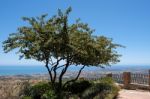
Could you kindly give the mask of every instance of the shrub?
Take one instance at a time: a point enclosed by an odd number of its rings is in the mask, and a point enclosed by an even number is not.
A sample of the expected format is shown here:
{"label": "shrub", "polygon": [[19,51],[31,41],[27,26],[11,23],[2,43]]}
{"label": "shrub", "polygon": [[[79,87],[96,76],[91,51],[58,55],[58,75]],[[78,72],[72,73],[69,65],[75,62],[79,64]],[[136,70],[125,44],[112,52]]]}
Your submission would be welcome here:
{"label": "shrub", "polygon": [[117,86],[116,86],[111,78],[102,78],[102,79],[95,81],[90,88],[89,88],[83,93],[81,97],[84,99],[113,99],[113,96],[114,98],[117,94],[119,90]]}
{"label": "shrub", "polygon": [[41,82],[33,86],[31,86],[27,89],[25,90],[25,94],[26,96],[30,96],[34,99],[41,99],[42,95],[47,91],[50,89],[50,85],[48,83],[44,82]]}
{"label": "shrub", "polygon": [[92,85],[91,84],[89,81],[84,80],[80,80],[69,84],[68,84],[66,88],[65,87],[65,91],[70,92],[73,94],[78,94],[83,92]]}
{"label": "shrub", "polygon": [[35,99],[40,99],[43,94],[47,91],[48,91],[50,87],[48,83],[40,83],[36,85],[35,85],[32,87],[30,93],[31,91],[31,96]]}
{"label": "shrub", "polygon": [[[53,90],[51,85],[49,84],[51,83],[45,82],[42,82],[38,83],[36,85],[30,86],[24,91],[25,97],[22,98],[25,99],[60,99],[56,97],[59,95],[57,94],[59,93],[55,93],[55,90]],[[55,86],[56,86],[57,88],[58,84],[57,82]]]}

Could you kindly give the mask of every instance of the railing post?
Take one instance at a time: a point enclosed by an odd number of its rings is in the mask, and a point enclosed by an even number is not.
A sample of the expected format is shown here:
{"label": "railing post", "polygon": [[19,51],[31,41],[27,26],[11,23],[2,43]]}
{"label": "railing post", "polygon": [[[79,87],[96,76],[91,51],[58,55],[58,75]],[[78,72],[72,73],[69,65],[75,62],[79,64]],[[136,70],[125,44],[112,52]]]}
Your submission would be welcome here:
{"label": "railing post", "polygon": [[123,72],[123,78],[124,88],[128,88],[131,82],[131,73],[129,72]]}

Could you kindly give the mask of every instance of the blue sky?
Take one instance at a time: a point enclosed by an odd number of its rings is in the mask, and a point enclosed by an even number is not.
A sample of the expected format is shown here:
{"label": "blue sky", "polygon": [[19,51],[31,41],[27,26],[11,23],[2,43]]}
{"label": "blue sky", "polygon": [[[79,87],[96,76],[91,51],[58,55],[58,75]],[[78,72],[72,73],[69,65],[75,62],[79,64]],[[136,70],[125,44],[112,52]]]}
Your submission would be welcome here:
{"label": "blue sky", "polygon": [[31,17],[41,16],[39,15],[47,13],[50,15],[48,16],[54,15],[57,11],[58,7],[59,8],[64,10],[70,6],[71,6],[73,10],[70,16],[70,20],[72,21],[76,19],[77,18],[81,18],[81,22],[82,21],[89,24],[92,28],[96,30],[94,34],[97,35],[105,35],[105,36],[113,38],[115,43],[118,43],[123,45],[127,47],[118,49],[119,53],[123,55],[121,58],[121,62],[117,64],[120,65],[150,65],[150,45],[149,47],[150,41],[150,0],[0,0],[0,65],[35,65],[42,64],[31,60],[19,60],[18,54],[17,56],[14,51],[4,55],[4,53],[2,49],[2,41],[6,40],[9,34],[15,32],[19,26],[27,25],[20,18],[24,16]]}

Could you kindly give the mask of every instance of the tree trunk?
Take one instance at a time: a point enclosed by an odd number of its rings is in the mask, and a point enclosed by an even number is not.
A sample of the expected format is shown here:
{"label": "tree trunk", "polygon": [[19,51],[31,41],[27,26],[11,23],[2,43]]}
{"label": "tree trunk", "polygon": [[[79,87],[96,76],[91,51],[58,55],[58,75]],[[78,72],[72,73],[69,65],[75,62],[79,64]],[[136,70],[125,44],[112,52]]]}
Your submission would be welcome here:
{"label": "tree trunk", "polygon": [[62,80],[63,76],[66,72],[69,66],[69,62],[68,61],[65,67],[62,71],[59,77],[59,83],[58,81],[59,84],[58,89],[61,93],[62,89]]}
{"label": "tree trunk", "polygon": [[50,87],[51,85],[54,90],[54,84],[52,74],[48,66],[48,60],[46,60],[46,62],[45,67],[46,67],[49,74],[50,79],[51,83],[49,83],[50,85]]}

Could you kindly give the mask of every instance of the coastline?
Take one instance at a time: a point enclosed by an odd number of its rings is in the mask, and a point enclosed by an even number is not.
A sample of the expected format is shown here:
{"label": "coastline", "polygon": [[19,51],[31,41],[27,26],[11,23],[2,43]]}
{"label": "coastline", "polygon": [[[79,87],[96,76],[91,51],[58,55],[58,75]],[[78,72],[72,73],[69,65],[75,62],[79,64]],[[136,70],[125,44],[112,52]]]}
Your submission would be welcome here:
{"label": "coastline", "polygon": [[[47,72],[46,68],[45,68],[42,66],[0,66],[0,76],[13,76],[17,75],[17,76],[21,75],[22,77],[22,75],[26,76],[37,75],[43,75],[47,74]],[[112,67],[106,66],[106,68],[94,67],[87,67],[82,71],[87,72],[89,72],[87,73],[93,72],[97,74],[98,73],[103,73],[101,74],[110,72],[113,73],[121,73],[125,71],[140,73],[149,73],[147,72],[150,68],[150,65],[145,65],[141,66],[143,65],[140,66],[136,65],[138,66],[132,65],[134,66],[127,66],[118,65],[114,66],[110,66]],[[67,70],[70,72],[75,72],[79,70],[80,69],[80,65],[79,67],[72,66]]]}

